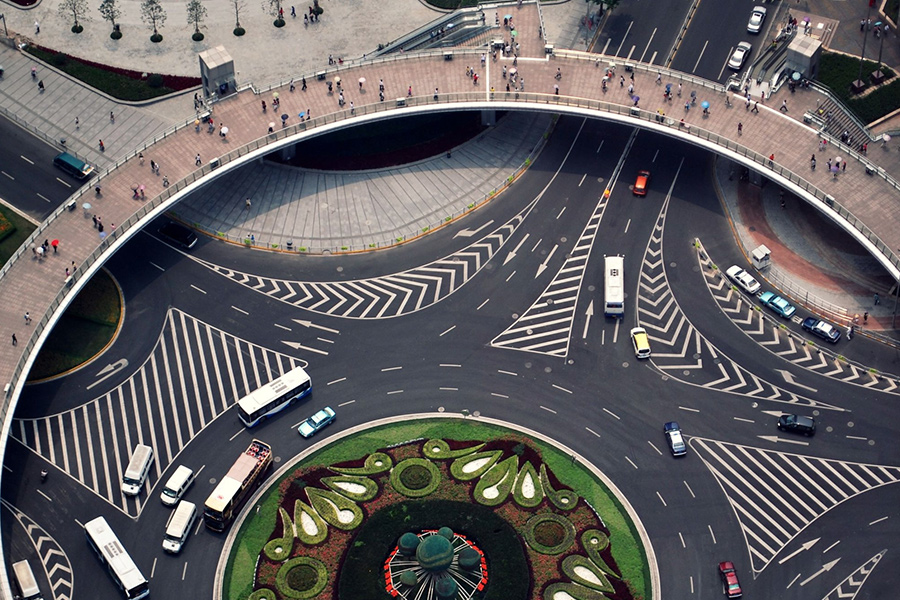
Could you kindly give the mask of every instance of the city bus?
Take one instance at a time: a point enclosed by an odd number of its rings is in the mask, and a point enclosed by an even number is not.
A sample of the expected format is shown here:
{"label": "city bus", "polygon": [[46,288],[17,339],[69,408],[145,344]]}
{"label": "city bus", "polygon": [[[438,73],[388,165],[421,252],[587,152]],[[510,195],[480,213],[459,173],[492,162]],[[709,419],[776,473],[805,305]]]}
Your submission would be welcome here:
{"label": "city bus", "polygon": [[88,543],[93,549],[102,563],[106,565],[109,573],[113,580],[128,600],[135,600],[148,597],[150,593],[149,584],[102,515],[86,523],[84,529]]}
{"label": "city bus", "polygon": [[604,313],[606,317],[624,318],[624,256],[604,256],[605,262],[605,275],[604,292],[605,296],[604,305]]}
{"label": "city bus", "polygon": [[204,512],[204,523],[211,530],[221,532],[231,523],[243,503],[253,490],[261,484],[273,462],[272,448],[267,444],[258,440],[253,440],[248,448],[242,453],[223,479],[218,484],[206,501]]}
{"label": "city bus", "polygon": [[299,399],[309,394],[312,388],[311,379],[305,370],[299,366],[255,390],[239,400],[237,404],[239,416],[246,427],[253,427],[262,420],[277,413]]}

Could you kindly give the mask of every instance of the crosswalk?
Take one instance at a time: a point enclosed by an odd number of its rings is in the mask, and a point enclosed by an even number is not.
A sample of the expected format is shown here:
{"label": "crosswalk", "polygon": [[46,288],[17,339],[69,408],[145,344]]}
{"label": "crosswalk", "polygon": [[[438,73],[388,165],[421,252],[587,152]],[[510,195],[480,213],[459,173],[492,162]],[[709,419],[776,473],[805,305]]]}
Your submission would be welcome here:
{"label": "crosswalk", "polygon": [[34,547],[49,581],[53,600],[70,600],[73,594],[74,582],[72,569],[68,557],[53,536],[16,507],[3,499],[2,506],[9,510],[21,526]]}
{"label": "crosswalk", "polygon": [[763,571],[776,555],[813,521],[838,505],[864,492],[900,481],[900,468],[895,467],[819,458],[700,438],[692,438],[689,443],[716,479],[734,511],[742,529],[755,575]]}
{"label": "crosswalk", "polygon": [[60,413],[35,419],[15,419],[10,434],[19,442],[127,514],[137,516],[146,500],[146,496],[127,497],[122,494],[120,484],[134,447],[139,443],[151,446],[154,452],[154,464],[143,490],[148,491],[188,443],[240,397],[297,366],[307,366],[306,361],[253,344],[201,321],[173,307],[168,313],[156,345],[147,360],[126,380],[110,391],[82,405]]}
{"label": "crosswalk", "polygon": [[698,249],[698,256],[708,289],[721,310],[744,333],[764,348],[796,366],[842,382],[871,390],[900,395],[900,380],[849,361],[835,350],[835,346],[810,341],[803,336],[782,328],[779,322],[758,310],[759,305],[754,299],[735,289],[721,270],[715,268],[711,256]]}
{"label": "crosswalk", "polygon": [[840,583],[823,598],[823,600],[853,600],[861,590],[868,577],[888,550],[882,550],[863,564]]}
{"label": "crosswalk", "polygon": [[749,372],[723,353],[700,333],[685,316],[669,285],[662,253],[664,225],[669,204],[668,198],[662,206],[644,254],[640,271],[637,299],[637,309],[640,325],[647,330],[653,350],[651,361],[658,369],[674,379],[690,385],[784,403],[838,410],[837,407],[785,390]]}
{"label": "crosswalk", "polygon": [[454,253],[432,262],[400,273],[371,278],[341,282],[309,282],[279,279],[237,271],[192,257],[196,262],[233,281],[279,301],[320,314],[351,319],[382,319],[405,315],[430,307],[458,290],[475,276],[496,254],[516,231],[538,200],[534,200],[505,223],[477,241]]}
{"label": "crosswalk", "polygon": [[602,195],[574,247],[554,277],[533,304],[505,330],[490,342],[493,347],[510,349],[562,357],[568,356],[571,333],[578,299],[591,250],[608,201],[607,195]]}

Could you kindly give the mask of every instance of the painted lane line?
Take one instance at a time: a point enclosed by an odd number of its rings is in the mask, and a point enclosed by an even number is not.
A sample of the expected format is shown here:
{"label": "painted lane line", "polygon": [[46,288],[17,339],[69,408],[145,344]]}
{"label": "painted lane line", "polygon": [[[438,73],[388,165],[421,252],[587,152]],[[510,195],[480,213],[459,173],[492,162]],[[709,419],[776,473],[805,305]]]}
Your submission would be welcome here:
{"label": "painted lane line", "polygon": [[658,455],[662,456],[662,453],[652,442],[648,440],[648,444],[656,451]]}
{"label": "painted lane line", "polygon": [[542,238],[537,241],[537,242],[533,247],[531,251],[533,253],[541,243],[542,242]]}
{"label": "painted lane line", "polygon": [[836,546],[840,543],[840,540],[838,540],[831,545],[826,548],[823,552],[823,554],[827,553],[830,550]]}
{"label": "painted lane line", "polygon": [[566,209],[565,205],[556,217],[556,220],[558,220],[564,213]]}
{"label": "painted lane line", "polygon": [[689,577],[690,585],[690,589],[692,595],[694,592],[694,583],[693,576],[691,576]]}
{"label": "painted lane line", "polygon": [[275,323],[274,326],[283,330],[288,331],[292,331],[292,329],[290,328],[277,323]]}
{"label": "painted lane line", "polygon": [[681,542],[683,549],[687,548],[686,547],[685,541],[681,532],[679,532],[679,538]]}
{"label": "painted lane line", "polygon": [[348,379],[346,378],[348,377],[343,377],[326,383],[326,386],[330,386],[330,385],[342,382]]}
{"label": "painted lane line", "polygon": [[185,579],[187,570],[188,562],[186,561],[183,568],[182,579],[183,582]]}
{"label": "painted lane line", "polygon": [[207,295],[207,292],[204,290],[192,284],[191,285],[190,287],[201,293],[205,295]]}
{"label": "painted lane line", "polygon": [[457,368],[461,368],[462,366],[461,364],[443,363],[442,363],[438,365],[440,367]]}
{"label": "painted lane line", "polygon": [[151,576],[151,580],[154,576],[158,558],[154,558],[154,560],[152,564],[150,576]]}
{"label": "painted lane line", "polygon": [[602,409],[602,410],[618,420],[621,420],[621,418],[614,413],[609,410],[605,408]]}
{"label": "painted lane line", "polygon": [[791,588],[794,583],[800,578],[801,574],[799,572],[790,582],[787,586],[787,589]]}
{"label": "painted lane line", "polygon": [[356,402],[355,400],[350,400],[338,404],[339,409],[341,407],[343,407],[352,404]]}
{"label": "painted lane line", "polygon": [[12,470],[9,466],[4,464],[3,467],[6,470],[12,473],[13,472]]}
{"label": "painted lane line", "polygon": [[708,525],[708,527],[712,540],[713,544],[717,544],[716,538],[712,528],[711,525]]}
{"label": "painted lane line", "polygon": [[625,458],[637,471],[638,467],[628,456],[625,456]]}
{"label": "painted lane line", "polygon": [[656,494],[663,505],[665,507],[667,507],[667,504],[660,493],[660,492],[657,491]]}
{"label": "painted lane line", "polygon": [[647,51],[648,51],[657,31],[655,27],[645,47],[644,51],[643,51],[639,60],[641,62],[645,62],[644,59]]}
{"label": "painted lane line", "polygon": [[51,201],[50,199],[39,193],[36,194],[36,195],[48,203],[52,202]]}
{"label": "painted lane line", "polygon": [[651,162],[654,163],[655,163],[657,158],[659,154],[659,149],[657,149]]}
{"label": "painted lane line", "polygon": [[165,272],[165,269],[162,267],[156,264],[151,261],[148,261],[150,265],[154,267],[163,272]]}
{"label": "painted lane line", "polygon": [[585,173],[580,181],[578,185],[578,187],[581,187],[584,182],[586,178],[587,174]]}
{"label": "painted lane line", "polygon": [[565,392],[569,394],[573,394],[574,393],[570,390],[557,385],[556,384],[552,384],[552,388],[553,387],[561,391]]}
{"label": "painted lane line", "polygon": [[391,391],[387,392],[387,395],[391,395],[403,393],[404,390],[393,390],[395,391]]}
{"label": "painted lane line", "polygon": [[600,434],[587,427],[585,427],[585,428],[588,432],[592,434],[596,437],[599,438],[601,437]]}
{"label": "painted lane line", "polygon": [[319,341],[326,343],[332,344],[336,343],[332,340],[327,339],[325,338],[319,337],[315,338]]}
{"label": "painted lane line", "polygon": [[72,186],[67,182],[57,177],[56,180],[64,185],[68,188],[72,188]]}
{"label": "painted lane line", "polygon": [[626,223],[626,225],[623,233],[627,234],[630,227],[631,221],[631,219],[629,218]]}
{"label": "painted lane line", "polygon": [[508,283],[512,277],[516,274],[516,273],[515,269],[506,279],[505,281]]}
{"label": "painted lane line", "polygon": [[459,391],[459,388],[455,387],[439,387],[439,390],[442,391]]}
{"label": "painted lane line", "polygon": [[685,411],[698,413],[701,411],[698,409],[688,407],[680,406],[678,408]]}
{"label": "painted lane line", "polygon": [[857,436],[852,436],[848,435],[847,434],[846,439],[859,440],[865,441],[868,438]]}
{"label": "painted lane line", "polygon": [[803,544],[793,552],[785,556],[778,561],[778,564],[783,564],[792,558],[803,552],[812,548],[821,538],[816,538]]}
{"label": "painted lane line", "polygon": [[28,158],[22,155],[20,155],[20,158],[32,165],[36,164]]}
{"label": "painted lane line", "polygon": [[540,408],[544,410],[553,414],[557,414],[557,411],[550,408],[546,407],[542,405],[539,405]]}
{"label": "painted lane line", "polygon": [[400,370],[404,367],[401,366],[397,366],[393,367],[385,368],[381,369],[381,372],[387,372],[391,371]]}
{"label": "painted lane line", "polygon": [[51,502],[53,502],[53,500],[46,494],[40,490],[37,490],[37,492],[47,500]]}
{"label": "painted lane line", "polygon": [[751,423],[755,423],[755,420],[748,419],[744,418],[737,417],[733,417],[734,420],[742,422]]}
{"label": "painted lane line", "polygon": [[595,153],[599,153],[602,148],[603,144],[605,140],[601,140],[601,141]]}
{"label": "painted lane line", "polygon": [[498,393],[493,393],[492,391],[491,396],[505,399],[509,399],[509,396],[507,395],[502,394]]}
{"label": "painted lane line", "polygon": [[[706,40],[694,66],[691,72],[695,73],[700,61],[702,58],[708,45],[708,40]],[[734,49],[734,47],[732,47],[728,55],[730,56]]]}
{"label": "painted lane line", "polygon": [[512,376],[518,376],[517,373],[509,371],[502,370],[498,370],[498,373],[504,374]]}
{"label": "painted lane line", "polygon": [[455,324],[454,326],[452,326],[440,334],[439,337],[442,337],[451,331],[456,328]]}
{"label": "painted lane line", "polygon": [[329,353],[326,351],[321,350],[316,348],[305,346],[297,342],[281,340],[282,343],[296,350],[303,350],[327,356]]}
{"label": "painted lane line", "polygon": [[249,316],[249,312],[243,310],[239,308],[232,305],[231,308],[245,315]]}
{"label": "painted lane line", "polygon": [[870,526],[886,520],[890,517],[886,516],[885,516],[869,523],[869,527]]}
{"label": "painted lane line", "polygon": [[229,438],[229,441],[232,441],[242,433],[246,430],[242,429]]}
{"label": "painted lane line", "polygon": [[11,180],[15,181],[15,178],[11,175],[5,171],[0,170],[0,174],[4,175],[5,176]]}
{"label": "painted lane line", "polygon": [[696,496],[689,485],[686,481],[683,481],[684,484],[691,495],[693,499],[696,499]]}
{"label": "painted lane line", "polygon": [[490,301],[487,299],[479,305],[476,309],[477,310],[479,310]]}

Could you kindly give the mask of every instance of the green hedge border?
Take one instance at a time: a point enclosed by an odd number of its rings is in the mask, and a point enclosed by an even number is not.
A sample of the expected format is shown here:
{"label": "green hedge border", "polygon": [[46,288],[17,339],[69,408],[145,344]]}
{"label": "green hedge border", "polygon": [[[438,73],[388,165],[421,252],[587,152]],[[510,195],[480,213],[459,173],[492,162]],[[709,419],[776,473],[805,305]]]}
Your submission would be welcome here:
{"label": "green hedge border", "polygon": [[[308,599],[316,597],[326,587],[328,580],[328,573],[324,564],[316,559],[310,557],[300,556],[289,560],[282,565],[276,575],[276,583],[280,593],[289,598],[296,599]],[[315,569],[318,578],[316,585],[307,590],[296,590],[290,587],[287,583],[287,575],[291,569],[301,565],[310,566]]]}
{"label": "green hedge border", "polygon": [[[557,555],[569,550],[575,542],[577,533],[573,524],[566,517],[553,513],[540,513],[530,518],[523,527],[522,534],[527,544],[533,549],[541,554],[550,555]],[[560,543],[555,546],[546,546],[537,541],[535,534],[535,530],[537,526],[545,522],[553,522],[558,524],[563,527],[565,533],[564,538]]]}
{"label": "green hedge border", "polygon": [[[409,458],[397,463],[390,474],[390,481],[395,490],[407,497],[414,498],[422,498],[431,494],[438,488],[442,478],[440,471],[434,463],[424,458]],[[417,490],[410,489],[403,484],[400,476],[405,469],[412,466],[421,466],[428,470],[432,478],[430,483],[426,486]]]}

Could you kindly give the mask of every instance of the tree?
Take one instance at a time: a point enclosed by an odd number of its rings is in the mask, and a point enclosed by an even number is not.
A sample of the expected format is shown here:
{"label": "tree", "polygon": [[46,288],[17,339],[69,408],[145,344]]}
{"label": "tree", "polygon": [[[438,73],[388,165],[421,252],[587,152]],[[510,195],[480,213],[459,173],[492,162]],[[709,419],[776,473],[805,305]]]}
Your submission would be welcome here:
{"label": "tree", "polygon": [[233,31],[234,35],[239,36],[244,35],[245,31],[241,25],[239,20],[240,12],[247,6],[243,0],[231,0],[231,3],[234,9],[235,13],[236,23],[235,28]]}
{"label": "tree", "polygon": [[79,23],[79,19],[86,21],[90,20],[89,10],[87,0],[61,0],[58,6],[58,11],[60,16],[66,19],[73,18],[74,24],[71,29],[73,33],[81,33],[84,27]]}
{"label": "tree", "polygon": [[151,39],[152,42],[157,43],[163,39],[161,34],[157,30],[165,24],[166,16],[165,11],[158,0],[144,0],[141,4],[141,17],[143,22],[152,28],[153,32]]}
{"label": "tree", "polygon": [[117,0],[103,0],[99,8],[99,11],[104,19],[111,23],[113,30],[110,36],[114,39],[119,39],[122,35],[116,22],[122,15],[122,11],[116,1]]}
{"label": "tree", "polygon": [[263,10],[275,18],[274,25],[277,27],[283,27],[285,23],[283,16],[282,0],[263,0]]}
{"label": "tree", "polygon": [[192,36],[193,41],[201,41],[204,37],[200,30],[200,25],[207,16],[207,10],[200,0],[190,0],[187,4],[187,18],[188,24],[194,26],[194,33]]}
{"label": "tree", "polygon": [[618,6],[620,0],[585,0],[587,5],[587,11],[586,18],[589,18],[592,6],[600,5],[602,11],[608,11],[612,10]]}

